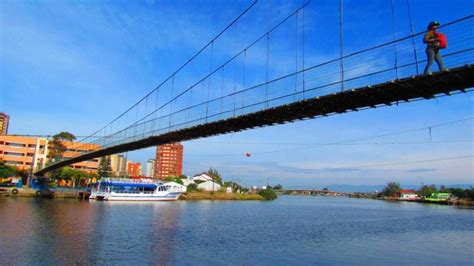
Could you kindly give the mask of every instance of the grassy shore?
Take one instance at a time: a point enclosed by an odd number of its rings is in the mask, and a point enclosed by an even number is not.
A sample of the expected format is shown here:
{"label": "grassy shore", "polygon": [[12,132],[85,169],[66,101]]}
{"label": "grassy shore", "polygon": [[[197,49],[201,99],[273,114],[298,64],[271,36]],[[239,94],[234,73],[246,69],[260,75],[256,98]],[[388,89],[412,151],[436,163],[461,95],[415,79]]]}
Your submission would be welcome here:
{"label": "grassy shore", "polygon": [[181,195],[180,200],[265,200],[263,197],[257,194],[244,194],[236,193],[214,192],[209,192],[202,191],[198,192],[189,192],[185,194]]}

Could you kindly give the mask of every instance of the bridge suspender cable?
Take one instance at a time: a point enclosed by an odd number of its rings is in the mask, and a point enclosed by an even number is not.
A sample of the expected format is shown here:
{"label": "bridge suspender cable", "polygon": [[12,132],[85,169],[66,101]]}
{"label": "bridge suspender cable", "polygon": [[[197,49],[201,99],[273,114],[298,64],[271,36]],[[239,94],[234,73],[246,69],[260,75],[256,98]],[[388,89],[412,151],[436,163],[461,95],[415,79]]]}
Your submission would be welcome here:
{"label": "bridge suspender cable", "polygon": [[266,84],[265,85],[265,105],[267,109],[268,107],[268,86],[269,62],[269,53],[270,37],[269,35],[271,31],[271,15],[272,5],[271,0],[268,0],[269,5],[268,8],[268,18],[267,16],[268,22],[268,31],[266,35],[266,60],[265,64],[266,68],[265,79]]}
{"label": "bridge suspender cable", "polygon": [[[173,106],[173,102],[171,102],[170,105],[170,113],[169,126],[169,130],[171,130],[172,120]],[[172,79],[171,94],[171,98],[173,98],[174,90],[175,77],[173,74]]]}
{"label": "bridge suspender cable", "polygon": [[[208,85],[207,100],[205,118],[206,116],[206,122],[207,124],[209,106],[209,102],[211,87],[212,79],[212,75],[209,75],[208,81]],[[209,68],[209,73],[213,72],[212,71],[213,58],[214,48],[214,42],[212,42],[211,49],[210,61]]]}
{"label": "bridge suspender cable", "polygon": [[[247,54],[247,50],[245,50],[243,56],[243,75],[242,88],[244,91],[246,84],[246,66]],[[244,105],[245,107],[244,100],[245,100],[244,98],[245,94],[243,92],[242,95],[241,112],[243,115],[244,111]]]}
{"label": "bridge suspender cable", "polygon": [[[295,73],[297,73],[299,69],[298,68],[298,39],[299,21],[299,12],[297,12],[296,15],[296,23],[295,42]],[[297,89],[298,74],[296,74],[295,77],[294,88],[294,95],[293,99],[295,100]]]}
{"label": "bridge suspender cable", "polygon": [[[252,47],[264,38],[269,34],[275,30],[292,17],[300,10],[310,3],[310,0],[308,0],[303,4],[282,20],[268,31],[264,33],[258,38],[241,50],[236,54],[218,67],[210,73],[182,92],[169,101],[163,104],[158,108],[154,111],[145,116],[131,125],[128,127],[130,127],[142,121],[157,111],[168,105],[170,102],[175,100],[194,88],[195,87],[206,79],[211,75],[218,71],[221,67],[228,64],[233,61],[247,50]],[[235,99],[234,102],[235,104]]]}
{"label": "bridge suspender cable", "polygon": [[[234,60],[233,67],[233,91],[234,95],[233,100],[233,117],[236,117],[236,70],[237,72],[236,60]],[[234,24],[234,54],[237,53],[237,36],[238,38],[237,31],[237,24]]]}
{"label": "bridge suspender cable", "polygon": [[[392,22],[392,33],[393,41],[397,40],[396,39],[396,20],[395,15],[394,0],[391,0],[391,4]],[[398,61],[397,50],[397,46],[395,42],[394,44],[394,63],[396,78],[397,79],[399,78],[398,71]]]}
{"label": "bridge suspender cable", "polygon": [[[302,70],[306,69],[305,68],[305,8],[303,8],[302,11],[302,45],[303,43],[302,52]],[[305,73],[303,70],[302,74],[303,82],[302,84],[303,88],[303,101],[305,98],[305,92],[306,88],[305,81]]]}
{"label": "bridge suspender cable", "polygon": [[413,19],[412,18],[411,9],[410,0],[406,0],[407,4],[408,13],[410,24],[411,40],[412,38],[413,51],[415,60],[416,70],[417,75],[419,75],[419,71],[417,55],[415,39],[414,40],[415,34],[413,23]]}
{"label": "bridge suspender cable", "polygon": [[344,28],[343,9],[343,0],[340,0],[340,19],[339,23],[340,33],[340,71],[341,87],[341,91],[344,91]]}
{"label": "bridge suspender cable", "polygon": [[[223,107],[224,93],[224,80],[225,66],[222,66],[221,71],[221,94],[220,109],[220,113],[224,112],[223,111]],[[189,107],[191,104],[190,102],[190,104]]]}

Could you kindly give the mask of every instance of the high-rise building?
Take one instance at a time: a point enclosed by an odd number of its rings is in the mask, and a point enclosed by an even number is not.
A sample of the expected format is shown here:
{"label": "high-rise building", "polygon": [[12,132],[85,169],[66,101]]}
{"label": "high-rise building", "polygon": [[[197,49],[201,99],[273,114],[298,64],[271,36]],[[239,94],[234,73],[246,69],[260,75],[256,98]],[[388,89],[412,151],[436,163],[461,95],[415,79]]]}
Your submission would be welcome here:
{"label": "high-rise building", "polygon": [[137,177],[142,175],[142,168],[140,162],[134,163],[134,162],[130,160],[128,161],[127,162],[127,176],[130,177]]}
{"label": "high-rise building", "polygon": [[6,113],[0,112],[0,135],[7,135],[8,133],[9,117]]}
{"label": "high-rise building", "polygon": [[[49,152],[49,140],[45,138],[31,137],[4,135],[0,135],[0,159],[9,165],[16,166],[17,168],[29,171],[33,168],[34,171],[43,168],[50,159]],[[98,145],[73,142],[65,142],[63,143],[66,147],[66,151],[63,154],[63,158],[69,158],[77,156],[82,153],[99,149]],[[97,171],[98,165],[98,159],[94,159],[90,160],[72,164],[70,167],[91,172]]]}
{"label": "high-rise building", "polygon": [[155,173],[154,178],[163,179],[169,176],[178,176],[182,175],[183,148],[183,146],[179,143],[173,143],[167,144],[157,146],[156,154],[155,167]]}
{"label": "high-rise building", "polygon": [[153,178],[154,177],[155,169],[155,159],[150,159],[147,161],[146,168],[146,176],[149,177]]}
{"label": "high-rise building", "polygon": [[124,156],[120,154],[115,154],[110,156],[111,165],[112,173],[113,176],[120,177],[126,176],[126,160]]}

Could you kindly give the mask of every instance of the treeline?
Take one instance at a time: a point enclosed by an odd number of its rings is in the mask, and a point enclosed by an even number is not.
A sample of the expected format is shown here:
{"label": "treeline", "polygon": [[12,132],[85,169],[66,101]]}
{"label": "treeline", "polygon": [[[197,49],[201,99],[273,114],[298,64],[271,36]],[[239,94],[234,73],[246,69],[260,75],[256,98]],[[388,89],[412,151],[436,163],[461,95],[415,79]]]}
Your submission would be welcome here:
{"label": "treeline", "polygon": [[[451,195],[460,199],[466,199],[474,201],[474,188],[472,187],[467,189],[459,188],[448,188],[444,186],[439,187],[433,184],[429,185],[424,185],[416,191],[419,197],[429,197],[433,193],[441,192],[442,193],[450,193]],[[395,182],[389,182],[385,187],[381,193],[379,193],[379,196],[395,197],[400,195],[400,190],[402,189],[399,183]]]}
{"label": "treeline", "polygon": [[15,167],[7,165],[3,160],[0,160],[0,178],[6,178],[15,176],[25,178],[28,176],[28,172],[27,171],[18,169]]}

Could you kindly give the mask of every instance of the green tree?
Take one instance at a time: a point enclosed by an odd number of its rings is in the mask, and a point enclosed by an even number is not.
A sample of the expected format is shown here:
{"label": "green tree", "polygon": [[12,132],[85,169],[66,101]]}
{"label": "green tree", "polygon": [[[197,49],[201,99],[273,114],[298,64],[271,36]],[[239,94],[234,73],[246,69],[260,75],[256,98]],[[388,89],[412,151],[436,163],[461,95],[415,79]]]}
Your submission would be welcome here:
{"label": "green tree", "polygon": [[273,200],[277,198],[276,192],[271,189],[263,189],[258,192],[259,196],[260,195],[267,200]]}
{"label": "green tree", "polygon": [[15,176],[15,168],[5,164],[6,163],[2,160],[0,160],[0,178],[5,178]]}
{"label": "green tree", "polygon": [[104,156],[106,157],[101,157],[100,162],[99,160],[98,175],[101,177],[109,177],[112,175],[112,171],[111,162],[110,156]]}
{"label": "green tree", "polygon": [[398,194],[401,188],[399,183],[395,182],[389,182],[383,190],[382,193],[385,196],[394,196]]}
{"label": "green tree", "polygon": [[275,190],[282,190],[283,188],[284,187],[280,184],[278,184],[272,188]]}
{"label": "green tree", "polygon": [[435,185],[423,185],[421,189],[419,191],[419,195],[423,197],[428,197],[433,193],[439,192],[438,191]]}
{"label": "green tree", "polygon": [[472,186],[470,189],[466,189],[467,198],[473,201],[474,201],[474,189]]}
{"label": "green tree", "polygon": [[56,162],[62,159],[64,153],[67,149],[64,143],[67,142],[71,142],[75,140],[76,138],[74,135],[68,132],[60,132],[52,137],[52,139],[49,143],[49,157],[54,161],[52,162]]}
{"label": "green tree", "polygon": [[63,167],[62,169],[61,167],[61,172],[59,176],[60,179],[71,180],[72,180],[74,188],[78,183],[90,177],[90,174],[84,171],[76,169],[74,169],[70,167]]}
{"label": "green tree", "polygon": [[213,181],[217,183],[222,184],[222,178],[220,174],[217,170],[217,169],[210,167],[208,171],[207,172],[208,175],[213,178]]}
{"label": "green tree", "polygon": [[181,178],[177,176],[168,176],[164,178],[164,181],[169,182],[175,182],[179,184],[183,185],[183,182]]}
{"label": "green tree", "polygon": [[187,188],[187,192],[199,191],[198,186],[197,188],[197,184],[192,183],[188,185]]}
{"label": "green tree", "polygon": [[0,160],[0,178],[4,178],[16,176],[17,177],[22,177],[24,180],[27,176],[28,178],[28,173],[26,170],[15,168],[17,167],[7,165],[3,160]]}
{"label": "green tree", "polygon": [[439,191],[440,192],[450,193],[454,196],[460,198],[468,198],[468,191],[467,189],[465,190],[461,188],[445,188],[441,187]]}
{"label": "green tree", "polygon": [[60,179],[60,176],[64,167],[56,169],[50,171],[47,173],[46,174],[48,178],[53,179]]}

